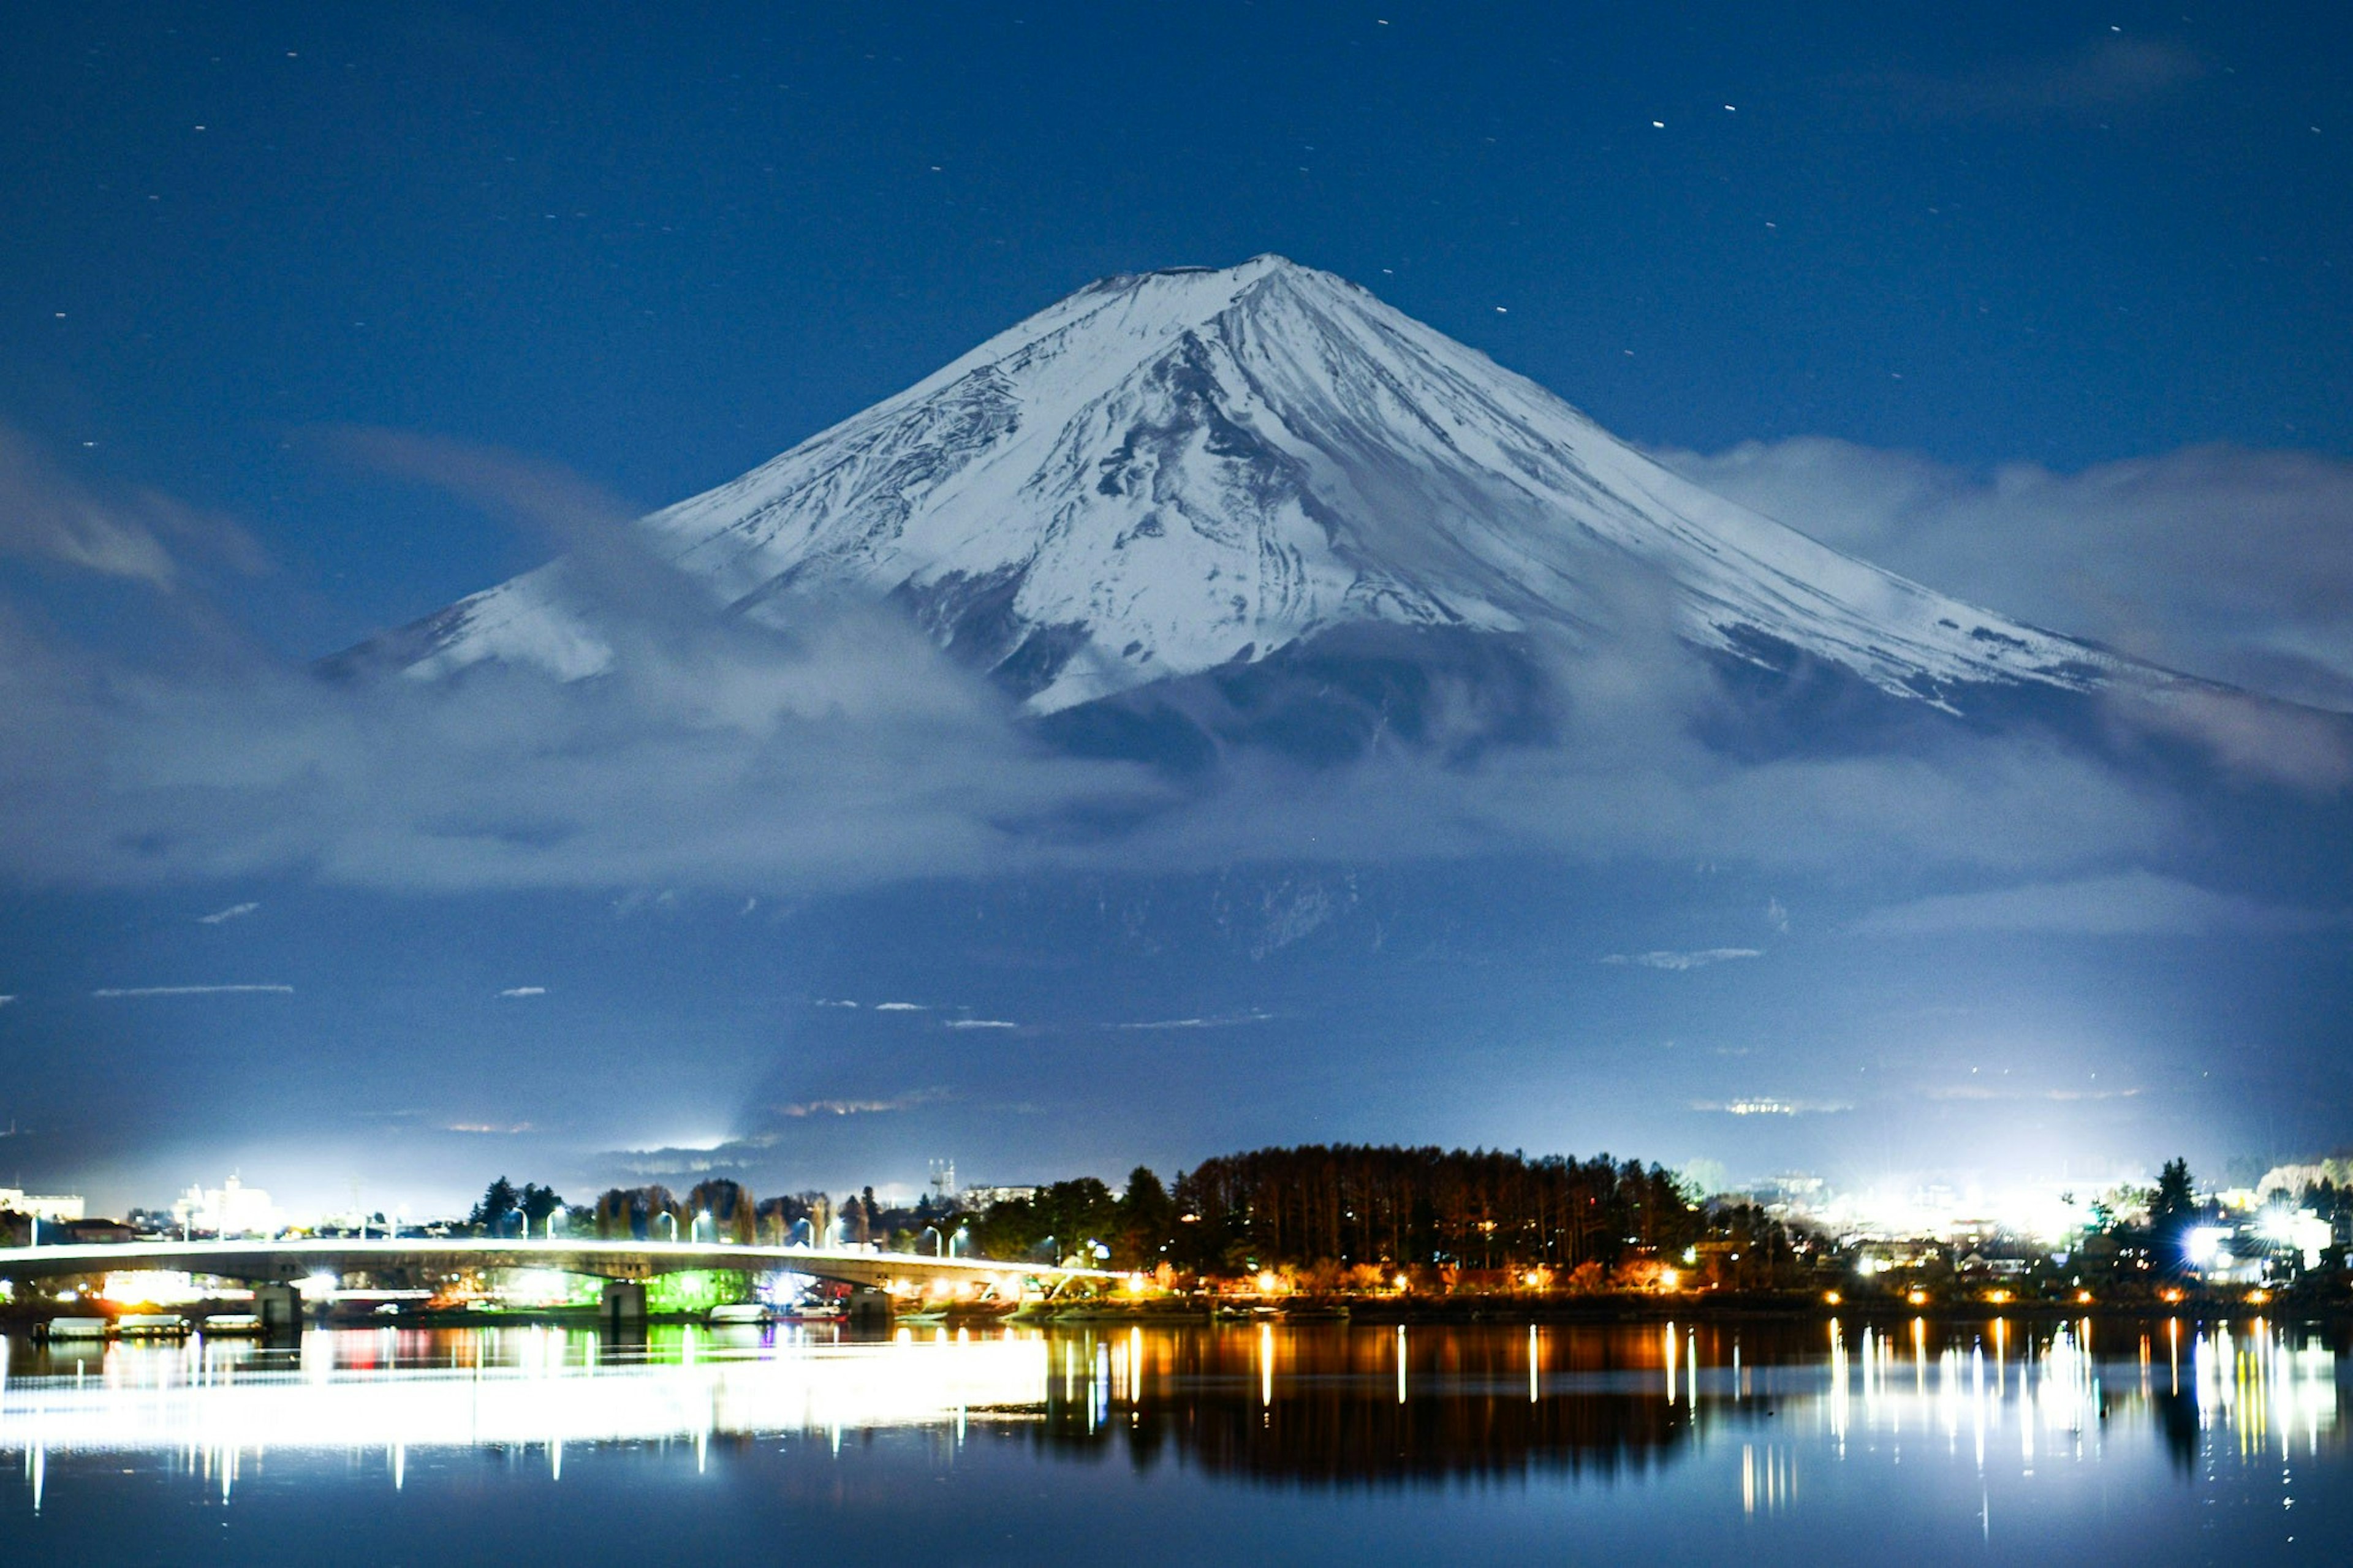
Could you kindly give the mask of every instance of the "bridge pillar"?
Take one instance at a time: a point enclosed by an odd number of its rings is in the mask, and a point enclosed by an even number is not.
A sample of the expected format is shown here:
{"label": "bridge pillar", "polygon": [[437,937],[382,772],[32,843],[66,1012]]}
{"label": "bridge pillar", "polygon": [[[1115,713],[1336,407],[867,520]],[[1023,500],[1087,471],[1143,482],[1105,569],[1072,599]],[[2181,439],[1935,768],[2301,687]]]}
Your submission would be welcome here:
{"label": "bridge pillar", "polygon": [[294,1284],[283,1282],[265,1282],[253,1286],[253,1311],[262,1333],[267,1336],[290,1335],[300,1331],[304,1306],[303,1295]]}
{"label": "bridge pillar", "polygon": [[856,1330],[890,1330],[893,1314],[891,1298],[886,1291],[872,1287],[856,1286],[851,1289],[848,1301],[847,1326]]}
{"label": "bridge pillar", "polygon": [[608,1326],[617,1329],[624,1327],[642,1327],[647,1320],[647,1291],[644,1282],[627,1280],[607,1280],[602,1287],[599,1315]]}

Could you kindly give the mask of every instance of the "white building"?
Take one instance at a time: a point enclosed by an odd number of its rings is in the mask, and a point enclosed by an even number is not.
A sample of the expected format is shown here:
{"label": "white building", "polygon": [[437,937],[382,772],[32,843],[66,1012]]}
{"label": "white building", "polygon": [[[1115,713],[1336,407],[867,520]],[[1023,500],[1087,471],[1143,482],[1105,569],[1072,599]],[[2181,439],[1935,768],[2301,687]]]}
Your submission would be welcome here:
{"label": "white building", "polygon": [[0,1210],[30,1215],[46,1223],[62,1224],[86,1218],[85,1199],[79,1195],[57,1194],[47,1195],[27,1194],[20,1189],[0,1187]]}
{"label": "white building", "polygon": [[963,1188],[959,1195],[962,1208],[967,1212],[978,1212],[998,1203],[1014,1202],[1027,1202],[1034,1199],[1040,1189],[1036,1185],[978,1185]]}
{"label": "white building", "polygon": [[173,1205],[174,1222],[185,1231],[218,1236],[272,1235],[284,1227],[283,1213],[272,1204],[267,1190],[245,1187],[237,1175],[231,1174],[221,1188],[206,1189],[195,1184]]}

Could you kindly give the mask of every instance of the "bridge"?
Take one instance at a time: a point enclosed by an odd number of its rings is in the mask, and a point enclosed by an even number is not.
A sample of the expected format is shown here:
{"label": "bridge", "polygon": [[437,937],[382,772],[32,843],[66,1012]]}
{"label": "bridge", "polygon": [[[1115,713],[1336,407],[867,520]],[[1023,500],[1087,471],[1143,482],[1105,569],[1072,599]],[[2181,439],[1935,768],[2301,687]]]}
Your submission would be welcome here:
{"label": "bridge", "polygon": [[152,1241],[30,1247],[0,1250],[0,1279],[24,1281],[125,1271],[174,1271],[238,1281],[255,1287],[256,1311],[266,1330],[292,1327],[301,1308],[294,1283],[315,1276],[503,1268],[553,1270],[605,1279],[602,1310],[616,1324],[644,1321],[646,1280],[659,1275],[691,1271],[790,1272],[852,1287],[852,1319],[888,1317],[892,1297],[993,1293],[1016,1297],[1025,1285],[1044,1286],[1050,1295],[1080,1281],[1111,1283],[1124,1277],[1105,1270],[959,1257],[940,1257],[851,1249],[604,1238],[362,1237]]}

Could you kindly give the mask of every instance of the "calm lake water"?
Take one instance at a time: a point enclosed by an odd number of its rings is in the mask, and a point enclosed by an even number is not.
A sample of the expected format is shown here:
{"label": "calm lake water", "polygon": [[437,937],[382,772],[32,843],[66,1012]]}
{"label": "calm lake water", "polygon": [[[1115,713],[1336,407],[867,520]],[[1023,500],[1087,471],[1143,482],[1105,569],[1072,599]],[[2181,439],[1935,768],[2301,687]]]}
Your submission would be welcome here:
{"label": "calm lake water", "polygon": [[283,1351],[222,1342],[58,1350],[9,1342],[0,1414],[0,1563],[126,1565],[322,1562],[343,1568],[497,1563],[1051,1562],[1079,1552],[1118,1563],[2342,1563],[2353,1557],[2353,1469],[2343,1423],[2353,1364],[2341,1330],[2253,1321],[1962,1322],[1787,1327],[1258,1327],[956,1331],[921,1328],[863,1344],[822,1331],[657,1329],[637,1345],[557,1329],[319,1332]]}

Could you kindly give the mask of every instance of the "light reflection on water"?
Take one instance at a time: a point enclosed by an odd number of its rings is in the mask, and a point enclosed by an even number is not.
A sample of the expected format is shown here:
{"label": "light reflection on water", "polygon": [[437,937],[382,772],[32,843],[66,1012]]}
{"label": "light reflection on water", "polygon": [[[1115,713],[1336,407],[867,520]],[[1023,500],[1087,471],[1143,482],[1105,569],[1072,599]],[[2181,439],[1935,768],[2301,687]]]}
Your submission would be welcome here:
{"label": "light reflection on water", "polygon": [[[22,1467],[15,1513],[54,1521],[71,1511],[55,1479],[132,1459],[165,1486],[195,1487],[225,1506],[265,1458],[299,1461],[292,1485],[409,1489],[420,1458],[494,1454],[561,1485],[567,1458],[650,1453],[675,1458],[854,1469],[880,1433],[920,1434],[928,1446],[898,1460],[916,1480],[969,1453],[1030,1468],[1039,1486],[1082,1484],[1067,1463],[1124,1457],[1139,1484],[1167,1489],[1168,1466],[1198,1486],[1342,1498],[1409,1489],[1510,1486],[1594,1499],[1641,1488],[1699,1511],[1675,1527],[1931,1517],[1996,1546],[1996,1525],[2039,1509],[2042,1524],[2127,1496],[2236,1484],[2233,1500],[2285,1522],[2318,1502],[2342,1517],[2349,1466],[2337,1423],[2352,1363],[2328,1329],[2274,1323],[1989,1321],[1965,1323],[1474,1327],[1214,1326],[901,1331],[886,1342],[851,1342],[831,1331],[660,1329],[633,1345],[564,1329],[313,1332],[288,1351],[223,1341],[74,1349],[11,1342],[0,1387],[0,1453]],[[341,1458],[331,1483],[298,1468],[322,1456]],[[2283,1521],[2257,1554],[2295,1540]]]}
{"label": "light reflection on water", "polygon": [[59,1349],[0,1386],[0,1453],[24,1452],[28,1483],[37,1491],[52,1454],[145,1453],[182,1458],[192,1470],[231,1489],[243,1458],[275,1449],[377,1452],[396,1486],[412,1448],[493,1447],[540,1449],[559,1476],[565,1445],[684,1440],[705,1446],[712,1436],[961,1423],[969,1410],[1042,1407],[1048,1397],[1050,1346],[1042,1334],[902,1334],[886,1342],[840,1343],[828,1335],[673,1329],[639,1346],[617,1348],[595,1333],[532,1328],[460,1331],[310,1332],[291,1352],[230,1340]]}

